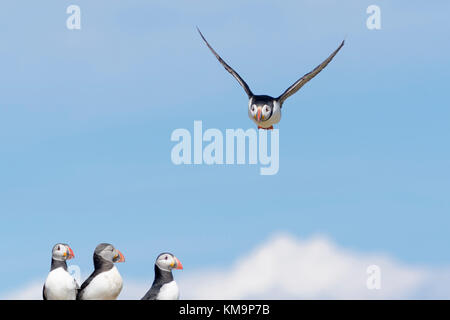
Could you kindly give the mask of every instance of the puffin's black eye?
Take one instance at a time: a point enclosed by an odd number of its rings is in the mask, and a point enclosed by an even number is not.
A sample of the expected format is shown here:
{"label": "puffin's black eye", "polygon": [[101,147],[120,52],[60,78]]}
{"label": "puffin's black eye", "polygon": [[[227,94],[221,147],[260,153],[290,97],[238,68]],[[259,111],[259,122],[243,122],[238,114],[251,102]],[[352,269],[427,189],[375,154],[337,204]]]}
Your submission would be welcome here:
{"label": "puffin's black eye", "polygon": [[165,260],[169,259],[168,258],[168,256],[165,256]]}

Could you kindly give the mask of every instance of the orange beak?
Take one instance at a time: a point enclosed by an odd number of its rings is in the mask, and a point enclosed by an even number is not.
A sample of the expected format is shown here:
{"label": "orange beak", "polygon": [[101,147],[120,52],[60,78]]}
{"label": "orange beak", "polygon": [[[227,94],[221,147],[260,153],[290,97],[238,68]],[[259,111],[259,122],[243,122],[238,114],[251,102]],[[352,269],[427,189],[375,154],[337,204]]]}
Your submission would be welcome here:
{"label": "orange beak", "polygon": [[258,107],[257,114],[257,121],[259,122],[261,119],[262,110],[261,107]]}
{"label": "orange beak", "polygon": [[174,257],[176,262],[176,266],[175,269],[183,269],[183,265],[182,264],[178,258]]}
{"label": "orange beak", "polygon": [[67,259],[71,259],[75,257],[73,250],[69,247],[67,247],[69,252],[69,255]]}
{"label": "orange beak", "polygon": [[116,261],[116,263],[125,262],[125,258],[123,254],[118,250],[117,251],[119,256],[119,260]]}

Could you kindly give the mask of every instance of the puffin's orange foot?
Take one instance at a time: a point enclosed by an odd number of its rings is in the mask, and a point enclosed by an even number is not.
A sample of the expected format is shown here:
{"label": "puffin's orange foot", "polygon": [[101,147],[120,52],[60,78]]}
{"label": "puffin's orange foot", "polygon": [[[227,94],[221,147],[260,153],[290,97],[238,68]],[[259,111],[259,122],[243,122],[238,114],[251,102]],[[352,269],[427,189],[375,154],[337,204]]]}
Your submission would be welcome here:
{"label": "puffin's orange foot", "polygon": [[258,126],[258,129],[271,130],[273,130],[273,125],[267,128],[265,128]]}

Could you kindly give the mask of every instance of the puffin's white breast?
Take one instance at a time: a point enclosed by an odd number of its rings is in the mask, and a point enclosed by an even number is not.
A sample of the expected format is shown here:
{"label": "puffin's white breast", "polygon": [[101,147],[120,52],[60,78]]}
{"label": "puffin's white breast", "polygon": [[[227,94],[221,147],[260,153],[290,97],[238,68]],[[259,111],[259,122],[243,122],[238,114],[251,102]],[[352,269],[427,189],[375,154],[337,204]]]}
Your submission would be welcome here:
{"label": "puffin's white breast", "polygon": [[82,297],[83,300],[115,300],[121,292],[123,285],[123,281],[121,276],[116,267],[114,266],[113,268],[107,271],[102,272],[95,277],[84,290]]}
{"label": "puffin's white breast", "polygon": [[171,281],[171,282],[165,284],[160,288],[160,292],[158,294],[156,298],[158,300],[178,300],[179,298],[179,289],[175,281]]}
{"label": "puffin's white breast", "polygon": [[67,271],[62,268],[58,268],[51,271],[48,276],[45,283],[45,295],[48,300],[75,300],[77,292],[77,285],[75,280]]}

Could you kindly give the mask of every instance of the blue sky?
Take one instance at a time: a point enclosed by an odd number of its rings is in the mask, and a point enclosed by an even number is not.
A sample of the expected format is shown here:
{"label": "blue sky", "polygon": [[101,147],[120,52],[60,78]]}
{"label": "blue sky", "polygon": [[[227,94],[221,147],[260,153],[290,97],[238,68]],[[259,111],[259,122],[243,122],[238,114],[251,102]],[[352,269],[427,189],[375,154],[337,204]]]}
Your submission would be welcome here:
{"label": "blue sky", "polygon": [[[53,243],[69,242],[76,254],[76,262],[87,274],[92,269],[92,251],[99,242],[110,242],[123,252],[128,261],[120,267],[121,273],[151,279],[154,259],[161,251],[175,252],[187,270],[228,265],[276,232],[285,232],[303,238],[322,233],[344,247],[363,252],[387,253],[408,264],[442,267],[450,265],[447,251],[450,201],[448,76],[449,72],[448,14],[449,2],[389,1],[246,1],[214,3],[207,1],[130,1],[122,2],[74,0],[37,3],[18,1],[1,4],[0,17],[0,249],[3,258],[0,267],[0,294],[47,275]],[[247,99],[243,90],[208,51],[195,29],[196,24],[223,58],[240,73],[255,93],[276,96],[329,55],[345,37],[346,44],[330,65],[284,104],[280,133],[280,170],[276,176],[259,176],[259,166],[174,166],[170,159],[172,131],[180,127],[192,130],[194,120],[203,120],[203,128],[254,128],[247,116]],[[381,7],[382,30],[366,29],[366,8],[373,3]],[[72,3],[81,7],[81,30],[66,29],[66,8]]]}

